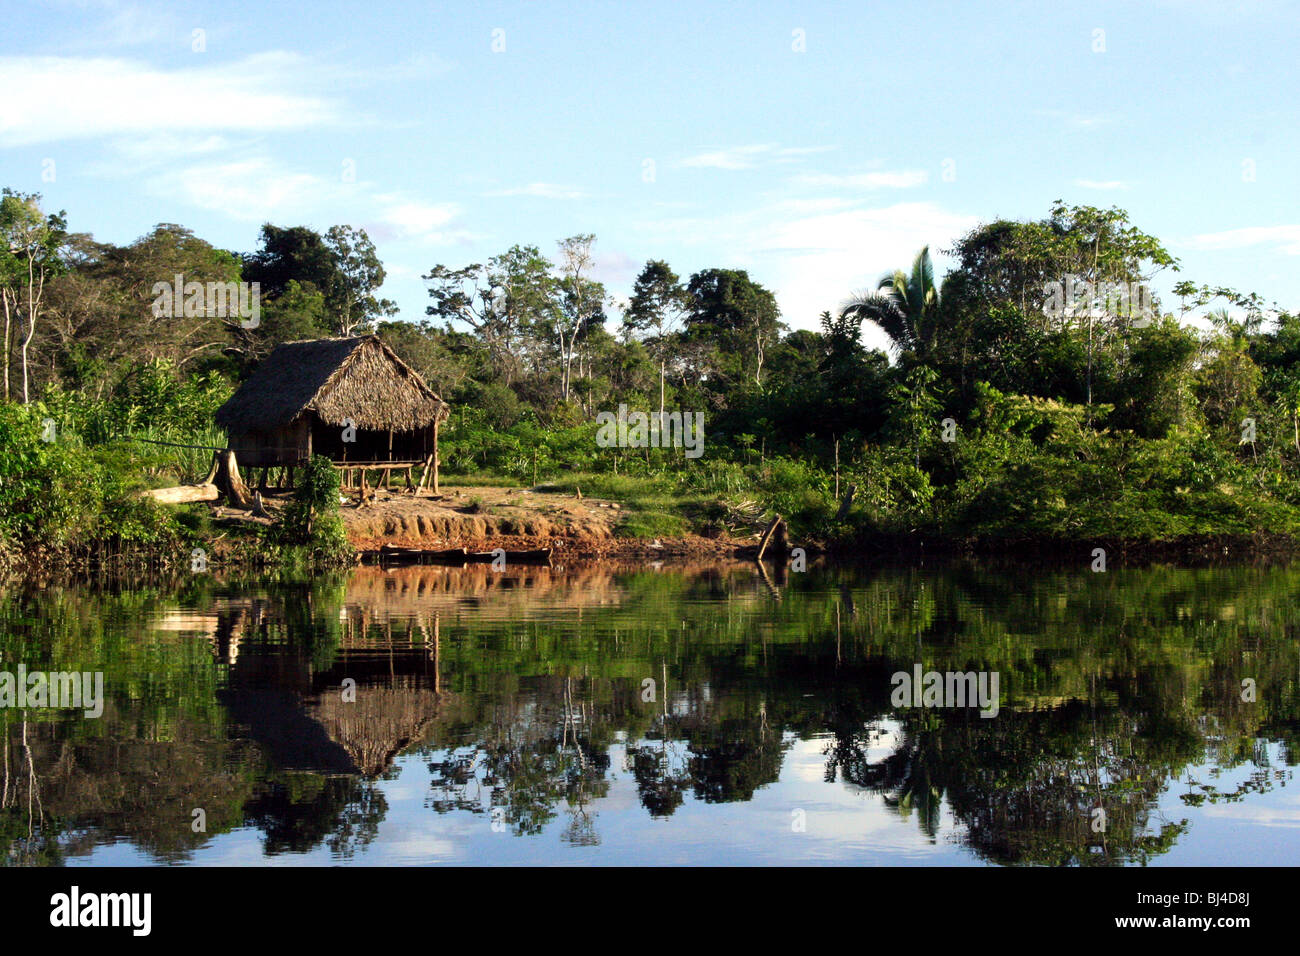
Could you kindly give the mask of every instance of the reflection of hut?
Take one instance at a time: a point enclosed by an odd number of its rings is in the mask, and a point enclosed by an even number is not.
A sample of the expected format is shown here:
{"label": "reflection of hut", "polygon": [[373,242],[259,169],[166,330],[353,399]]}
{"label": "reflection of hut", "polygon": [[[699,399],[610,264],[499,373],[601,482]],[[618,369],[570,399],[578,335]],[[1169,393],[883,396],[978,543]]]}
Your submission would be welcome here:
{"label": "reflection of hut", "polygon": [[433,465],[436,486],[438,428],[450,409],[429,386],[376,336],[369,336],[288,342],[277,347],[216,413],[216,422],[228,432],[228,445],[243,467],[301,466],[313,455],[324,455],[339,464],[352,463],[387,467]]}
{"label": "reflection of hut", "polygon": [[[371,778],[383,772],[401,752],[424,739],[438,713],[442,697],[438,688],[436,647],[396,643],[339,650],[329,668],[317,669],[298,655],[269,653],[263,648],[238,656],[221,696],[233,723],[245,727],[278,769],[331,774],[361,774]],[[344,680],[356,681],[344,696]]]}

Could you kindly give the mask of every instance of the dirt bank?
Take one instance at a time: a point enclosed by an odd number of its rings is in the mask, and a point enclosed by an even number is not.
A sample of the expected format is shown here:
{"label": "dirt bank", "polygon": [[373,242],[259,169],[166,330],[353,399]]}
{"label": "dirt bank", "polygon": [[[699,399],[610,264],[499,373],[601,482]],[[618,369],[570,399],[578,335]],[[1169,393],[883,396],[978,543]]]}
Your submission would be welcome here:
{"label": "dirt bank", "polygon": [[466,487],[445,490],[441,495],[379,492],[375,500],[359,507],[351,500],[340,509],[350,541],[361,551],[374,550],[385,544],[429,548],[464,548],[471,551],[484,551],[499,547],[511,550],[551,548],[557,557],[653,556],[658,555],[727,556],[739,545],[754,543],[752,539],[708,538],[696,535],[650,540],[620,535],[618,528],[627,511],[621,501],[498,487]]}

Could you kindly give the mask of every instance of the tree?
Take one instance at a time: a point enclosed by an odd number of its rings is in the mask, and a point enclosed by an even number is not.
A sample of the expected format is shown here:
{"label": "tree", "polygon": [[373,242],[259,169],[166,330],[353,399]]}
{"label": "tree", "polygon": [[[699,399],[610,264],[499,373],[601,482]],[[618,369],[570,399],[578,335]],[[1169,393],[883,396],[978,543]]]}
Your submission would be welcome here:
{"label": "tree", "polygon": [[283,228],[267,223],[261,229],[260,250],[245,257],[243,275],[246,281],[259,283],[261,295],[272,299],[284,293],[290,281],[297,281],[301,286],[309,282],[325,295],[335,285],[337,268],[335,254],[327,245],[320,234],[305,226]]}
{"label": "tree", "polygon": [[595,262],[591,250],[596,237],[591,234],[579,234],[558,242],[560,277],[558,281],[559,307],[553,312],[555,329],[558,340],[562,365],[561,397],[566,402],[570,399],[573,361],[577,339],[594,325],[602,325],[604,321],[605,290],[603,285],[589,277]]}
{"label": "tree", "polygon": [[376,253],[375,246],[364,230],[337,224],[328,230],[324,242],[333,257],[335,272],[325,290],[327,301],[335,318],[336,331],[340,336],[350,336],[357,327],[381,316],[391,316],[397,313],[396,305],[389,300],[377,298],[376,293],[385,280],[385,271]]}
{"label": "tree", "polygon": [[694,338],[707,337],[713,339],[720,368],[733,364],[725,356],[736,355],[734,372],[739,377],[747,374],[745,365],[752,365],[754,382],[761,386],[765,350],[778,338],[781,328],[779,308],[772,292],[750,279],[745,270],[707,269],[692,276],[687,289],[691,310],[687,320],[687,331]]}
{"label": "tree", "polygon": [[65,269],[61,256],[67,237],[65,212],[44,214],[39,206],[40,194],[21,194],[5,188],[0,199],[0,248],[5,258],[0,263],[0,280],[5,281],[6,348],[5,361],[5,391],[8,398],[10,352],[9,331],[11,311],[25,315],[25,330],[20,346],[24,404],[30,403],[28,350],[36,331],[47,280]]}
{"label": "tree", "polygon": [[916,255],[909,275],[897,270],[882,277],[875,292],[856,293],[841,307],[841,317],[874,323],[886,333],[900,353],[914,356],[923,361],[930,356],[940,323],[941,307],[939,290],[935,283],[933,267],[927,245]]}
{"label": "tree", "polygon": [[487,264],[472,264],[456,271],[439,264],[422,277],[430,283],[429,294],[433,301],[426,309],[427,314],[468,324],[485,344],[493,374],[508,386],[522,369],[521,352],[525,339],[550,317],[555,308],[554,294],[555,280],[551,275],[552,265],[535,246],[516,245],[503,254],[491,258]]}
{"label": "tree", "polygon": [[[1047,219],[1028,223],[1000,221],[979,227],[957,242],[949,253],[957,258],[957,268],[947,277],[944,309],[947,328],[970,326],[997,308],[1017,308],[1023,316],[1040,315],[1044,334],[1052,328],[1055,317],[1059,328],[1081,328],[1086,350],[1086,402],[1093,404],[1093,375],[1097,351],[1108,348],[1121,328],[1131,327],[1131,301],[1128,315],[1110,307],[1108,288],[1139,289],[1165,267],[1177,268],[1178,262],[1155,238],[1130,225],[1127,212],[1117,208],[1104,210],[1089,206],[1068,206],[1058,199]],[[1048,309],[1054,283],[1058,291],[1067,283],[1086,291],[1076,309]],[[1148,308],[1158,314],[1158,302],[1149,296]]]}
{"label": "tree", "polygon": [[651,334],[651,347],[659,366],[660,416],[664,415],[666,358],[671,341],[670,336],[680,329],[689,311],[689,297],[677,274],[663,260],[649,260],[636,280],[624,319],[625,330]]}

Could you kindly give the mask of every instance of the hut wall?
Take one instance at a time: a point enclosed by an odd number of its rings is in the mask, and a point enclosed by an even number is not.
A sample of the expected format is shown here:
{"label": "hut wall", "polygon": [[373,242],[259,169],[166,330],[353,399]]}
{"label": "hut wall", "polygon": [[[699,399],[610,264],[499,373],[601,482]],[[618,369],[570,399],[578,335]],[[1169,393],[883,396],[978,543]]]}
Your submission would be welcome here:
{"label": "hut wall", "polygon": [[311,436],[306,423],[302,418],[289,425],[276,429],[253,429],[229,434],[228,447],[235,452],[238,465],[242,467],[260,467],[293,466],[305,463],[310,456],[311,448],[309,443]]}
{"label": "hut wall", "polygon": [[355,441],[343,442],[343,429],[337,426],[325,424],[313,415],[311,429],[312,453],[325,456],[336,462],[361,463],[370,462],[379,463],[391,461],[421,461],[431,450],[431,441],[428,428],[410,432],[393,432],[390,451],[390,433],[385,430],[355,429]]}

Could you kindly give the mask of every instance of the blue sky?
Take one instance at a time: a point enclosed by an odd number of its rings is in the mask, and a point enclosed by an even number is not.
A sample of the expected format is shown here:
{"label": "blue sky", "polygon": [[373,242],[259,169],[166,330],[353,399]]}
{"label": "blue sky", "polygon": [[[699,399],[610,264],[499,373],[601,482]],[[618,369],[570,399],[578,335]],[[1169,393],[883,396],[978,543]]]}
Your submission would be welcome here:
{"label": "blue sky", "polygon": [[599,276],[622,298],[646,258],[665,258],[683,276],[705,267],[737,267],[775,291],[790,326],[815,328],[818,313],[911,259],[922,244],[939,250],[983,220],[1044,217],[1054,199],[1124,208],[1183,262],[1179,277],[1254,291],[1293,310],[1300,306],[1300,103],[1296,63],[1300,5],[1269,0],[1155,0],[1145,3],[382,3],[137,3],[102,0],[6,1],[0,61],[0,184],[45,194],[48,207],[68,209],[71,228],[124,244],[163,222],[180,222],[217,246],[252,252],[261,223],[364,226],[390,272],[385,292],[410,320],[422,317],[427,297],[420,275],[437,262],[457,267],[526,242],[553,254],[557,238],[594,232]]}

